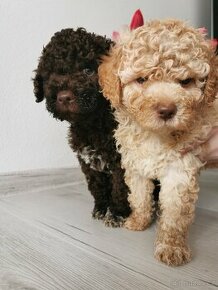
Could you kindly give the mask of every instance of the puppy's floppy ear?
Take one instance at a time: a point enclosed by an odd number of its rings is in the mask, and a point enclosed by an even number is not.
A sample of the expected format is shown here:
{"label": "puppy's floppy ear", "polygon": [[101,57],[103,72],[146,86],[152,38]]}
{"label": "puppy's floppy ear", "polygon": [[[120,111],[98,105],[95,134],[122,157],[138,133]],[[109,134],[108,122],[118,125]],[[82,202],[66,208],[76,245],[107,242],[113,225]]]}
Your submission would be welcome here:
{"label": "puppy's floppy ear", "polygon": [[218,92],[218,56],[214,56],[211,60],[210,72],[209,73],[206,84],[204,92],[205,97],[205,101],[209,104],[213,102],[215,99]]}
{"label": "puppy's floppy ear", "polygon": [[118,76],[118,71],[120,64],[121,60],[122,48],[117,46],[114,46],[111,50],[110,54],[108,56],[104,56],[102,62],[99,67],[98,71],[99,77],[99,83],[102,89],[103,93],[103,94],[111,103],[114,108],[118,107],[120,105],[121,101],[121,85],[120,80]]}
{"label": "puppy's floppy ear", "polygon": [[33,77],[34,90],[34,94],[36,98],[36,101],[37,103],[43,101],[44,97],[43,80],[43,78],[40,73],[36,71],[36,74],[34,78]]}

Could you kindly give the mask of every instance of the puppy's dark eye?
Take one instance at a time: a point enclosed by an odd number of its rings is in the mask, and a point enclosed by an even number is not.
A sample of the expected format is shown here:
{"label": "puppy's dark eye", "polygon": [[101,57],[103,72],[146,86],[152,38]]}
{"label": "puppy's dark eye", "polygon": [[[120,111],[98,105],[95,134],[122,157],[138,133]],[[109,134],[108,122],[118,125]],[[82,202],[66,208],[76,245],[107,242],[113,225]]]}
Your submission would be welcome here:
{"label": "puppy's dark eye", "polygon": [[83,68],[83,73],[87,75],[88,76],[92,76],[93,75],[95,71],[89,68],[85,68],[84,70]]}
{"label": "puppy's dark eye", "polygon": [[180,85],[184,87],[185,87],[193,83],[194,83],[195,80],[192,78],[186,78],[188,79],[180,80],[179,81]]}
{"label": "puppy's dark eye", "polygon": [[140,77],[135,80],[140,84],[141,84],[147,81],[149,79],[146,77]]}

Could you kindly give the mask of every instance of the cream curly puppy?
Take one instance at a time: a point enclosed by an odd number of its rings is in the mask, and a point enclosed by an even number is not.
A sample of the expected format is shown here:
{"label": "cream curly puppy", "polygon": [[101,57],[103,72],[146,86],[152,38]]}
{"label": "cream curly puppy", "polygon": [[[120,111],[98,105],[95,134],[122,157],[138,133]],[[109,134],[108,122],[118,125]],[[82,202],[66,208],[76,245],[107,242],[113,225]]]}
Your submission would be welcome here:
{"label": "cream curly puppy", "polygon": [[181,153],[194,142],[206,139],[211,129],[218,122],[218,116],[214,102],[217,91],[217,58],[212,47],[199,30],[190,27],[178,20],[166,20],[164,21],[151,21],[131,32],[126,33],[112,49],[110,55],[104,58],[99,70],[100,82],[105,97],[110,100],[112,105],[115,109],[115,117],[119,124],[115,134],[118,149],[122,156],[122,165],[125,170],[125,180],[130,189],[129,200],[132,209],[132,213],[125,223],[125,227],[132,230],[144,230],[151,222],[153,209],[152,192],[154,186],[152,180],[159,179],[161,186],[159,201],[160,210],[157,237],[155,247],[155,258],[169,265],[181,265],[191,260],[190,248],[187,244],[187,235],[188,229],[194,218],[195,206],[199,191],[198,180],[198,172],[204,165],[197,156],[204,148],[204,146],[186,154]]}

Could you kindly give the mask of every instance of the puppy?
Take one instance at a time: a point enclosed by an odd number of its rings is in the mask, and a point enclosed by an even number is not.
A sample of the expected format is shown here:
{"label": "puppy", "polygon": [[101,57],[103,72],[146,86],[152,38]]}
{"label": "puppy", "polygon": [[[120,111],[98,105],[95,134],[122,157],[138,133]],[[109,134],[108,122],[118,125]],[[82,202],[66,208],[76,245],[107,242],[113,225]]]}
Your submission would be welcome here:
{"label": "puppy", "polygon": [[69,132],[69,143],[74,152],[76,152],[82,170],[85,175],[89,189],[94,198],[94,207],[92,215],[97,219],[103,219],[106,225],[115,227],[121,226],[124,220],[130,213],[130,208],[127,200],[128,188],[124,181],[124,172],[120,164],[120,155],[116,150],[115,141],[113,136],[113,132],[117,125],[113,115],[109,102],[102,95],[99,88],[97,71],[102,55],[106,54],[112,44],[111,40],[105,38],[88,32],[81,27],[76,30],[70,29],[64,29],[54,34],[50,41],[43,50],[39,62],[38,67],[35,72],[34,83],[34,93],[36,98],[36,102],[41,102],[45,97],[47,110],[52,114],[54,118],[67,121],[70,125]]}
{"label": "puppy", "polygon": [[173,20],[164,21],[151,21],[131,32],[125,33],[111,50],[110,55],[105,57],[99,68],[100,85],[106,98],[110,100],[112,105],[116,109],[115,116],[119,124],[115,134],[118,149],[122,157],[122,165],[125,170],[125,180],[130,190],[128,198],[133,211],[125,223],[125,227],[132,230],[143,230],[150,225],[153,209],[152,193],[153,187],[152,179],[160,179],[161,189],[159,199],[160,210],[157,237],[155,247],[155,258],[169,265],[181,265],[191,260],[191,252],[187,242],[188,229],[194,218],[195,204],[199,193],[198,172],[204,165],[199,159],[197,155],[203,151],[204,146],[184,155],[181,152],[197,140],[206,140],[211,129],[218,121],[218,117],[215,96],[217,92],[217,68],[218,60],[211,45],[198,30],[190,27],[181,21]]}

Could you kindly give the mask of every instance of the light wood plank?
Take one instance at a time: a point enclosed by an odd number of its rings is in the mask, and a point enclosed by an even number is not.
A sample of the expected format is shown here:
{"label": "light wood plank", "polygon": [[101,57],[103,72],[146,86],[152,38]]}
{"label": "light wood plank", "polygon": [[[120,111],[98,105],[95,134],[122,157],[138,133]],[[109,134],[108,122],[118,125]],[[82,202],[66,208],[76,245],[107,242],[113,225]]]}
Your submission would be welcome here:
{"label": "light wood plank", "polygon": [[[170,268],[156,261],[153,256],[153,245],[155,238],[156,223],[144,232],[133,232],[123,229],[113,229],[107,228],[99,221],[91,220],[91,212],[93,205],[93,201],[80,170],[70,173],[66,170],[62,172],[43,173],[34,180],[32,174],[28,174],[25,178],[16,176],[17,180],[13,185],[19,189],[19,195],[14,188],[5,195],[1,193],[0,204],[0,282],[6,284],[2,290],[33,289],[132,289],[199,289],[218,289],[218,213],[198,208],[196,218],[190,232],[190,243],[193,250],[194,258],[192,262],[184,266],[176,268]],[[13,179],[12,175],[4,184],[4,189]],[[29,188],[24,190],[24,182],[29,183]],[[77,176],[73,180],[71,176]],[[56,179],[56,184],[52,183]]]}
{"label": "light wood plank", "polygon": [[[77,239],[61,230],[51,226],[41,223],[34,222],[26,219],[21,216],[4,209],[0,205],[0,220],[5,222],[0,225],[1,246],[0,259],[1,267],[1,285],[4,290],[4,283],[6,288],[11,285],[16,285],[22,289],[43,289],[48,290],[61,289],[119,289],[121,286],[124,289],[146,289],[145,284],[148,289],[158,289],[161,283],[154,281],[150,278],[129,268],[122,264],[114,262],[112,256],[90,246],[84,242],[82,243]],[[167,286],[162,289],[169,289]]]}

